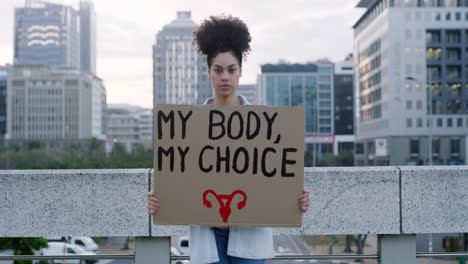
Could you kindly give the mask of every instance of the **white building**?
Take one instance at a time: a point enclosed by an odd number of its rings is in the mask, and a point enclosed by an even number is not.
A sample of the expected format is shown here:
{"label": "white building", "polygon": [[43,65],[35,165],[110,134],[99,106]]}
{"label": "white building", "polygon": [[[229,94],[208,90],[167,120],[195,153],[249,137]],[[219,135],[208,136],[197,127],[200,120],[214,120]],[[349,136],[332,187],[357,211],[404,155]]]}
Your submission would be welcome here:
{"label": "white building", "polygon": [[239,85],[237,89],[237,94],[240,94],[246,97],[246,98],[251,104],[255,105],[259,103],[258,97],[259,97],[257,86],[256,84],[249,84],[245,85]]}
{"label": "white building", "polygon": [[156,35],[156,43],[153,47],[153,67],[154,105],[159,104],[202,104],[207,97],[211,96],[212,92],[211,86],[208,77],[206,60],[205,56],[197,53],[193,45],[193,31],[199,26],[192,21],[190,12],[177,12],[177,18],[169,24],[165,25],[163,29]]}
{"label": "white building", "polygon": [[112,151],[114,144],[118,143],[124,145],[127,151],[131,152],[134,147],[139,144],[148,148],[152,146],[152,141],[153,119],[152,110],[130,105],[108,105],[106,117],[107,137],[106,151],[108,152]]}
{"label": "white building", "polygon": [[428,164],[466,164],[468,121],[468,0],[420,0],[416,1],[398,0],[361,0],[357,6],[368,8],[354,26],[355,35],[354,46],[355,76],[355,101],[356,165],[405,165]]}
{"label": "white building", "polygon": [[7,130],[6,139],[13,140],[39,140],[43,141],[52,140],[82,140],[94,138],[103,140],[105,137],[103,133],[103,114],[105,106],[106,91],[100,79],[93,75],[84,73],[74,70],[52,70],[48,65],[14,65],[12,72],[8,80],[7,93]]}

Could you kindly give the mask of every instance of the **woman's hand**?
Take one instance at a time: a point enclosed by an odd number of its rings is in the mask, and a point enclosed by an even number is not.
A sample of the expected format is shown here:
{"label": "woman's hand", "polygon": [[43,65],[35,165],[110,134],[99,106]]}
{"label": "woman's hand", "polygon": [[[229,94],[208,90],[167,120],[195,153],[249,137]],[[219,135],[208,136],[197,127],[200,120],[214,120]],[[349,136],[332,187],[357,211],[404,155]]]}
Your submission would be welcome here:
{"label": "woman's hand", "polygon": [[299,208],[303,214],[304,213],[307,212],[310,204],[310,196],[309,198],[310,191],[304,189],[303,194],[299,196]]}
{"label": "woman's hand", "polygon": [[159,201],[155,196],[153,192],[149,192],[148,194],[147,192],[147,210],[148,214],[153,215],[158,209],[159,211]]}

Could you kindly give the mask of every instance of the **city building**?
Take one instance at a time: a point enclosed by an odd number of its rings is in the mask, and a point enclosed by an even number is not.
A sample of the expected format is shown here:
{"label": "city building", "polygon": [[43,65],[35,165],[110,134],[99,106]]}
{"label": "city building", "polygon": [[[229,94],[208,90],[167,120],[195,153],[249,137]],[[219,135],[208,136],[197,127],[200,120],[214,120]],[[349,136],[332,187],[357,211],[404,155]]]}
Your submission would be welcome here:
{"label": "city building", "polygon": [[353,95],[354,91],[353,86],[353,64],[352,57],[351,57],[343,61],[337,62],[334,65],[334,133],[338,139],[335,148],[339,154],[340,153],[346,151],[354,151],[354,110],[353,103],[354,105]]}
{"label": "city building", "polygon": [[207,71],[206,57],[197,53],[192,43],[193,39],[193,31],[199,26],[193,22],[191,18],[191,12],[177,12],[177,18],[169,24],[165,25],[161,31],[156,35],[156,42],[153,48],[153,83],[154,105],[159,104],[202,104],[206,98],[212,95],[212,91]]}
{"label": "city building", "polygon": [[141,145],[147,148],[152,148],[152,141],[153,119],[152,110],[130,105],[112,104],[108,105],[106,117],[107,139],[106,149],[107,153],[111,152],[116,143],[124,145],[126,151],[131,152],[136,145]]}
{"label": "city building", "polygon": [[80,57],[81,71],[95,74],[96,72],[96,17],[94,9],[94,3],[90,0],[80,0],[79,6],[80,28]]}
{"label": "city building", "polygon": [[355,155],[356,166],[466,164],[468,145],[468,0],[422,0],[414,1],[392,0],[361,0],[357,6],[366,10],[354,25],[355,105],[355,132],[356,136]]}
{"label": "city building", "polygon": [[249,84],[247,85],[239,85],[237,89],[237,94],[239,94],[245,96],[248,101],[252,104],[254,105],[258,104],[257,91],[257,85],[255,84]]}
{"label": "city building", "polygon": [[0,66],[0,140],[3,140],[6,133],[7,115],[7,94],[8,78],[10,74],[11,69],[11,65],[6,65],[4,66]]}
{"label": "city building", "polygon": [[80,69],[80,28],[79,15],[72,7],[38,0],[27,0],[24,8],[15,8],[15,29],[14,52],[14,64],[46,64],[54,68],[59,68]]}
{"label": "city building", "polygon": [[12,67],[12,71],[8,79],[7,102],[7,130],[6,139],[13,141],[51,141],[60,142],[73,141],[77,142],[94,138],[104,141],[103,113],[105,109],[106,92],[101,79],[91,74],[80,72],[76,70],[63,70],[51,69],[48,65],[17,64]]}
{"label": "city building", "polygon": [[276,64],[267,64],[261,65],[261,74],[257,79],[259,104],[264,104],[274,106],[303,106],[305,109],[305,151],[313,153],[313,167],[325,155],[329,153],[337,153],[335,146],[337,143],[337,139],[334,134],[334,105],[333,96],[334,92],[333,65],[330,61],[321,61],[315,63],[295,64],[291,64],[283,62]]}

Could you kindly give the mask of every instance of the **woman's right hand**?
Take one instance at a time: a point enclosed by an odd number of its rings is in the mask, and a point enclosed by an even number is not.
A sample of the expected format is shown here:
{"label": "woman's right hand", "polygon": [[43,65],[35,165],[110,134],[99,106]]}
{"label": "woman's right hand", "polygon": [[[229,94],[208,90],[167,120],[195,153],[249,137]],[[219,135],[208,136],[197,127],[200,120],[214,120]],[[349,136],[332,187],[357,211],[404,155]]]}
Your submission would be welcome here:
{"label": "woman's right hand", "polygon": [[153,215],[158,209],[159,211],[159,201],[155,196],[153,192],[149,192],[148,194],[147,192],[147,210],[148,214]]}

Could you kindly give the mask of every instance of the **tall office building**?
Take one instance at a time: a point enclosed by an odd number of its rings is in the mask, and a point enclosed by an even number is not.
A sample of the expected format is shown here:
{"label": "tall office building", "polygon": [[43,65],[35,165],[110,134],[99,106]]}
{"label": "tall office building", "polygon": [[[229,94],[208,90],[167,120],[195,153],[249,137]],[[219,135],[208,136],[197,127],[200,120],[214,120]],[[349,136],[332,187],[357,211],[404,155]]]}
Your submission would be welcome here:
{"label": "tall office building", "polygon": [[80,57],[81,71],[85,72],[96,73],[96,17],[92,0],[80,0],[80,7],[79,11],[80,23]]}
{"label": "tall office building", "polygon": [[80,52],[79,17],[76,11],[71,7],[58,4],[49,3],[39,0],[27,0],[24,8],[15,8],[15,30],[14,53],[14,63],[23,64],[46,64],[57,69],[58,67],[76,69],[80,69]]}
{"label": "tall office building", "polygon": [[334,63],[334,127],[335,129],[334,134],[341,139],[342,142],[337,145],[337,149],[338,153],[354,150],[354,115],[353,106],[354,102],[353,97],[354,90],[353,89],[353,63],[352,57],[342,61]]}
{"label": "tall office building", "polygon": [[4,66],[0,66],[0,139],[2,139],[3,140],[6,133],[7,121],[7,100],[8,80],[10,73],[11,69],[11,65],[8,65]]}
{"label": "tall office building", "polygon": [[334,134],[334,120],[333,97],[334,93],[333,74],[333,64],[327,60],[315,63],[297,64],[280,63],[276,64],[267,64],[261,65],[261,75],[257,78],[258,83],[259,103],[274,106],[304,106],[305,110],[305,137],[306,151],[314,153],[313,165],[326,154],[331,153],[337,153],[338,138]]}
{"label": "tall office building", "polygon": [[468,148],[468,0],[420,0],[416,1],[396,0],[361,0],[357,6],[368,9],[354,25],[355,96],[356,165],[406,165],[445,164],[466,164]]}
{"label": "tall office building", "polygon": [[210,83],[208,78],[206,60],[205,56],[198,54],[192,44],[193,38],[193,31],[197,28],[197,24],[192,21],[190,12],[177,12],[177,18],[169,24],[165,25],[163,29],[156,35],[156,43],[153,47],[153,99],[154,105],[159,104],[202,104],[206,98],[212,95]]}
{"label": "tall office building", "polygon": [[9,79],[7,97],[7,133],[6,138],[13,141],[38,140],[44,141],[51,140],[73,140],[77,141],[95,138],[104,140],[103,129],[103,111],[105,107],[105,100],[106,92],[101,80],[93,75],[75,70],[53,70],[48,65],[16,64],[13,68]]}

